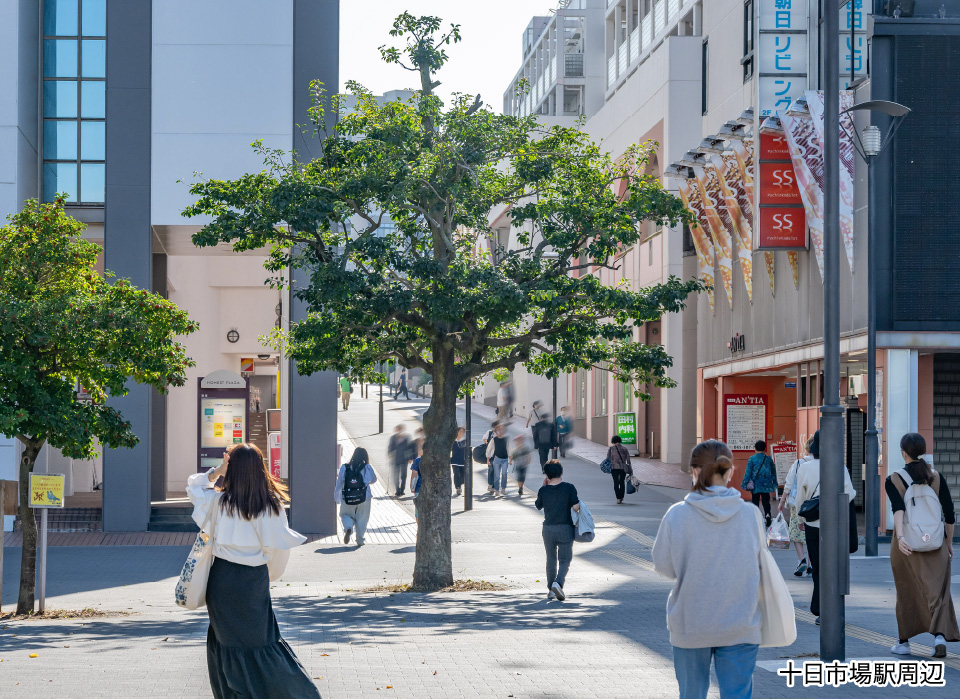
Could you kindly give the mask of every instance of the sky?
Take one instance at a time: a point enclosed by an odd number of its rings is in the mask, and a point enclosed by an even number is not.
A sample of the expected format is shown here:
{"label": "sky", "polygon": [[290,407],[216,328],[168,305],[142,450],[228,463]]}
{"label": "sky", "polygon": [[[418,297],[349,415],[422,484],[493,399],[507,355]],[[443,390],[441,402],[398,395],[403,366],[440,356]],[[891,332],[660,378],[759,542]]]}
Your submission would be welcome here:
{"label": "sky", "polygon": [[440,16],[444,21],[444,29],[452,22],[460,24],[462,41],[447,48],[449,62],[437,76],[442,84],[436,92],[446,100],[453,91],[481,95],[482,100],[496,112],[501,112],[503,93],[520,67],[522,34],[533,15],[547,15],[557,4],[557,0],[340,0],[340,77],[342,91],[347,80],[356,80],[378,95],[390,90],[419,86],[417,76],[397,66],[384,64],[377,48],[382,45],[400,45],[388,33],[394,18],[405,10],[417,15]]}

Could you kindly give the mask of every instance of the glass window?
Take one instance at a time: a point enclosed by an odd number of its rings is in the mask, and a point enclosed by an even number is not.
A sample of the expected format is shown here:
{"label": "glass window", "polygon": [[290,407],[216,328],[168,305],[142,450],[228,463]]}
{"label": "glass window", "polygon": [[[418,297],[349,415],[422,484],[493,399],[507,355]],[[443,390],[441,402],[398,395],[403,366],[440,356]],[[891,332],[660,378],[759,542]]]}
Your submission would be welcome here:
{"label": "glass window", "polygon": [[86,202],[105,202],[105,165],[102,163],[84,163],[80,165],[81,187],[81,201]]}
{"label": "glass window", "polygon": [[50,36],[78,36],[78,0],[44,0],[44,34]]}
{"label": "glass window", "polygon": [[77,163],[45,163],[43,177],[43,197],[45,201],[52,201],[57,193],[67,193],[67,202],[77,202]]}
{"label": "glass window", "polygon": [[81,82],[81,91],[80,114],[83,118],[105,118],[105,81],[94,81],[86,80]]}
{"label": "glass window", "polygon": [[80,159],[85,161],[94,160],[104,160],[105,154],[105,122],[101,121],[81,121],[80,144]]}
{"label": "glass window", "polygon": [[76,81],[44,81],[44,117],[77,118],[77,85]]}
{"label": "glass window", "polygon": [[82,4],[81,19],[81,31],[83,36],[106,36],[106,4],[105,0],[83,0]]}
{"label": "glass window", "polygon": [[44,125],[44,139],[43,144],[44,158],[50,160],[77,160],[77,121],[65,121],[45,120]]}
{"label": "glass window", "polygon": [[44,77],[76,77],[78,64],[77,40],[45,39],[44,44]]}
{"label": "glass window", "polygon": [[87,78],[105,78],[105,40],[91,40],[83,39],[81,49],[82,77]]}

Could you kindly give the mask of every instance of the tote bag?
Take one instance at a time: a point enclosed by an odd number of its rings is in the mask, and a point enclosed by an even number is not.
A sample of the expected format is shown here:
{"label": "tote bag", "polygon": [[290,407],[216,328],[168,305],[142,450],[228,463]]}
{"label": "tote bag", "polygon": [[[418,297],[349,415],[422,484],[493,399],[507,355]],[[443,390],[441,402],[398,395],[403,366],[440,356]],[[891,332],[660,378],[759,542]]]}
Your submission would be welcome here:
{"label": "tote bag", "polygon": [[210,569],[214,560],[213,547],[213,541],[215,526],[219,509],[219,499],[213,502],[182,569],[180,576],[175,588],[175,601],[178,606],[191,610],[205,606],[205,595]]}
{"label": "tote bag", "polygon": [[758,600],[761,616],[761,647],[778,647],[789,646],[796,640],[797,634],[794,606],[792,598],[775,560],[766,543],[766,535],[758,508],[755,509],[761,540],[759,561],[760,567],[760,583],[758,591]]}

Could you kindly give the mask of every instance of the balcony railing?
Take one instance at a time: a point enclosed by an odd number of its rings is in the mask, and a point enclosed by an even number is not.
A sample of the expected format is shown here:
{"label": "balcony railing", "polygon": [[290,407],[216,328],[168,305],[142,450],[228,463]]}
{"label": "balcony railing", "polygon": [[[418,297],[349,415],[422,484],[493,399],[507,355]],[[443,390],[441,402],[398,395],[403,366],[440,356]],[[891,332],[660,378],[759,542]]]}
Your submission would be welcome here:
{"label": "balcony railing", "polygon": [[665,27],[666,21],[666,0],[658,0],[654,7],[654,19],[655,31],[658,32],[662,31]]}
{"label": "balcony railing", "polygon": [[653,37],[653,14],[651,13],[644,17],[641,24],[641,48],[646,49],[652,43]]}
{"label": "balcony railing", "polygon": [[618,65],[619,75],[625,75],[628,63],[628,50],[629,48],[627,42],[620,45],[618,52]]}
{"label": "balcony railing", "polygon": [[683,3],[682,0],[669,0],[668,11],[668,15],[670,19],[674,19],[678,15],[680,10]]}
{"label": "balcony railing", "polygon": [[615,54],[608,57],[607,70],[607,83],[608,87],[612,85],[616,79],[617,75],[616,71],[617,67],[617,58]]}
{"label": "balcony railing", "polygon": [[636,27],[631,33],[629,39],[629,44],[630,62],[633,63],[637,61],[639,57],[640,44],[639,27]]}

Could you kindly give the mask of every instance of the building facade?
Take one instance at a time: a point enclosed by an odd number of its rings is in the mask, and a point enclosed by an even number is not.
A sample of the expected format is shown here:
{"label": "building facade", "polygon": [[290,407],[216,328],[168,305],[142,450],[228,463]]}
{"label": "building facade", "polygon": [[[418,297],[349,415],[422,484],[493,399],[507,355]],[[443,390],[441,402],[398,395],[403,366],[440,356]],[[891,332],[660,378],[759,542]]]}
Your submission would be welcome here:
{"label": "building facade", "polygon": [[[37,469],[68,474],[68,494],[101,491],[103,529],[117,531],[147,530],[152,506],[184,490],[186,477],[207,465],[202,451],[215,423],[203,425],[205,390],[199,382],[219,370],[235,374],[247,405],[236,407],[238,424],[221,423],[216,438],[254,441],[267,449],[267,429],[278,434],[282,475],[291,481],[293,526],[305,532],[335,533],[335,510],[324,506],[336,465],[335,377],[327,374],[300,377],[287,359],[259,340],[273,328],[304,316],[304,310],[286,294],[265,286],[264,253],[235,254],[228,248],[197,249],[190,238],[205,222],[180,216],[193,200],[188,189],[197,178],[227,179],[263,169],[262,158],[250,146],[256,140],[308,160],[319,153],[320,141],[309,133],[310,80],[338,86],[339,6],[337,0],[210,0],[200,3],[172,0],[3,0],[0,4],[0,41],[6,58],[0,71],[0,87],[7,96],[0,111],[0,214],[13,213],[31,196],[48,201],[58,192],[66,192],[68,213],[87,224],[86,236],[104,246],[103,268],[174,301],[199,323],[201,330],[186,339],[188,353],[196,362],[184,385],[164,396],[138,384],[112,402],[132,424],[141,442],[132,450],[105,450],[102,458],[88,464],[62,458],[55,449],[42,456]],[[0,469],[11,479],[16,465],[16,443],[0,444]],[[268,426],[266,409],[279,409],[279,422]]]}

